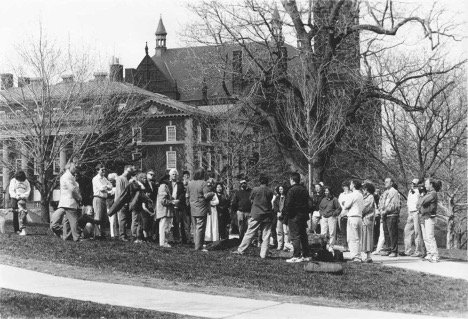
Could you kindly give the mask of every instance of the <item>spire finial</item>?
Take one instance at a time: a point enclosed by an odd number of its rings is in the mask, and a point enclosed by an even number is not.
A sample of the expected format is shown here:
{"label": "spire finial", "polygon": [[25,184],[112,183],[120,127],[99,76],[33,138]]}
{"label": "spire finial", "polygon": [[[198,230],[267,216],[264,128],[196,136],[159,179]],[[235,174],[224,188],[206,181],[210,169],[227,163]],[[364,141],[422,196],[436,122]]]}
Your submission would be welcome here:
{"label": "spire finial", "polygon": [[145,50],[146,55],[148,55],[148,46],[146,41]]}

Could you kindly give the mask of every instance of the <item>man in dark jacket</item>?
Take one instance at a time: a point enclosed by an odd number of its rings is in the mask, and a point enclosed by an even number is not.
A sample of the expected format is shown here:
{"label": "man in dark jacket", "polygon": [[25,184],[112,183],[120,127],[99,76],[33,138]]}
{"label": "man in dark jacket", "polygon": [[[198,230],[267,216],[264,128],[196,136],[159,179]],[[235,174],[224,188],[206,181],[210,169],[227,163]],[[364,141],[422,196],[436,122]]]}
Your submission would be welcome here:
{"label": "man in dark jacket", "polygon": [[151,201],[154,215],[150,215],[147,211],[142,211],[142,216],[143,230],[147,236],[144,236],[144,240],[150,240],[158,237],[158,225],[155,216],[155,209],[158,189],[158,185],[155,183],[156,179],[154,170],[151,169],[146,172],[146,181],[144,184],[145,192]]}
{"label": "man in dark jacket", "polygon": [[291,186],[286,195],[284,206],[285,218],[289,227],[290,235],[290,239],[292,243],[294,252],[292,258],[288,259],[287,262],[292,263],[306,261],[310,260],[309,254],[308,239],[306,228],[307,228],[307,221],[309,218],[309,195],[307,190],[304,186],[300,184],[300,174],[295,172],[290,174],[290,182]]}
{"label": "man in dark jacket", "polygon": [[186,200],[185,187],[184,183],[178,180],[178,171],[175,169],[171,169],[169,173],[169,177],[170,179],[168,185],[169,191],[172,197],[176,200],[178,200],[178,205],[174,207],[173,228],[173,235],[175,242],[180,243],[186,244],[190,242],[190,215],[187,215],[186,204]]}
{"label": "man in dark jacket", "polygon": [[248,228],[242,241],[237,250],[232,253],[242,255],[249,246],[256,235],[258,230],[262,235],[262,242],[260,254],[260,258],[266,258],[268,254],[271,231],[271,226],[273,218],[273,211],[272,207],[273,191],[267,186],[268,180],[266,176],[261,176],[260,181],[261,185],[253,189],[251,193],[250,199],[252,203],[251,216],[248,222]]}
{"label": "man in dark jacket", "polygon": [[251,204],[250,198],[252,189],[248,188],[246,180],[240,180],[240,190],[237,191],[233,197],[231,204],[231,209],[237,213],[237,217],[239,232],[239,238],[241,242],[243,238],[248,226],[248,219],[250,218]]}
{"label": "man in dark jacket", "polygon": [[314,191],[310,199],[312,203],[312,208],[310,212],[310,224],[309,233],[315,233],[315,234],[319,233],[320,220],[321,218],[320,211],[320,207],[319,207],[321,202],[324,197],[324,196],[321,184],[316,184],[314,190]]}

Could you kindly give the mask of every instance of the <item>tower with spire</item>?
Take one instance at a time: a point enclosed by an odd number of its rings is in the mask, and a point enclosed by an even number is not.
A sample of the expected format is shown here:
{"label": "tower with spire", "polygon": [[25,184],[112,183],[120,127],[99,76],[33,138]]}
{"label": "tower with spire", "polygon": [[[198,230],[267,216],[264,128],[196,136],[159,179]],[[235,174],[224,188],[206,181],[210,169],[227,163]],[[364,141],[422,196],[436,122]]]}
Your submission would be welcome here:
{"label": "tower with spire", "polygon": [[284,41],[283,35],[282,32],[282,21],[279,12],[278,7],[275,3],[275,7],[272,15],[272,19],[271,21],[273,37],[277,44],[281,45]]}
{"label": "tower with spire", "polygon": [[160,17],[157,29],[155,33],[156,39],[156,45],[155,52],[156,56],[161,56],[166,50],[167,49],[166,44],[166,39],[167,33],[163,23],[162,16],[160,16]]}

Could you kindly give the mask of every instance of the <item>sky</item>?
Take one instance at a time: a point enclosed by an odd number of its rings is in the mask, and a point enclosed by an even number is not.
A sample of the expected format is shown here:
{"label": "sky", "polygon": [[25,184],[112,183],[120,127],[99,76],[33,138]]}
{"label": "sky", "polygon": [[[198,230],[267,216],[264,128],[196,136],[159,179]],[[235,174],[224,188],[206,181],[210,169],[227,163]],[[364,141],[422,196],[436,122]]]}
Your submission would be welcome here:
{"label": "sky", "polygon": [[[12,72],[11,66],[18,63],[17,48],[31,39],[37,33],[41,24],[49,38],[66,47],[68,43],[89,52],[96,60],[97,67],[106,71],[112,56],[118,57],[125,68],[136,67],[144,56],[145,41],[148,42],[150,54],[154,53],[155,41],[155,31],[161,15],[168,33],[167,40],[167,47],[180,47],[185,45],[180,35],[186,29],[187,23],[195,17],[187,7],[189,0],[20,0],[10,1],[4,0],[1,5],[0,30],[1,45],[0,50],[0,73]],[[468,0],[439,0],[451,15],[460,11],[459,17],[468,17]],[[406,2],[419,3],[423,5],[427,4],[428,0],[403,0]],[[463,43],[468,47],[467,40]]]}

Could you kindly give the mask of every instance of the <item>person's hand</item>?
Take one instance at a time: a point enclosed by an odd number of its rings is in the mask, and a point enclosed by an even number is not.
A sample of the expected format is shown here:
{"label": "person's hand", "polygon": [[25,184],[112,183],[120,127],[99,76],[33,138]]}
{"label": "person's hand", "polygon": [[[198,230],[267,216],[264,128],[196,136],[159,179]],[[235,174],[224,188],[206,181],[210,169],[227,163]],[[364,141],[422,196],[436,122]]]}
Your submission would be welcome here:
{"label": "person's hand", "polygon": [[179,205],[180,201],[181,200],[174,199],[176,200],[172,200],[172,204],[176,207]]}
{"label": "person's hand", "polygon": [[279,211],[277,214],[278,219],[280,216],[281,218],[281,213]]}

